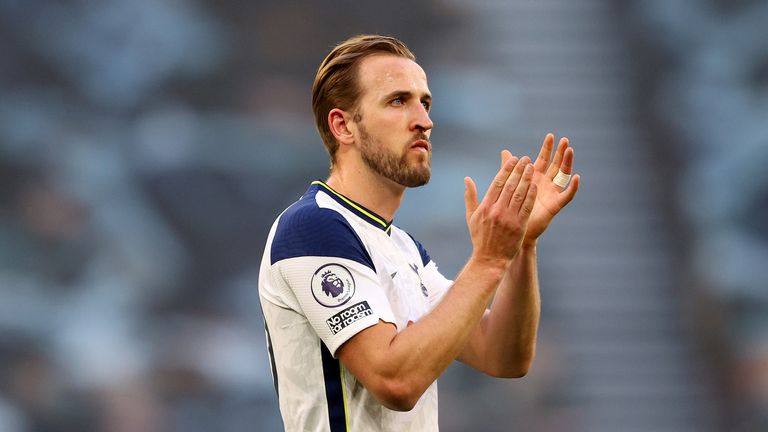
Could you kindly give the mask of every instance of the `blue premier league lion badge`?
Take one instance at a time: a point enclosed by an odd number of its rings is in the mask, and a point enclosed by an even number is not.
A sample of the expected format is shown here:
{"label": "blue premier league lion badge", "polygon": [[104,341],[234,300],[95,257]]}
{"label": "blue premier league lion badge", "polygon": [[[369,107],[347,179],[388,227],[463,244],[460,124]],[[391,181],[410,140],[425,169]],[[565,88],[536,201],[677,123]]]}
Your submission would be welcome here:
{"label": "blue premier league lion badge", "polygon": [[312,293],[317,302],[326,307],[338,307],[350,300],[354,293],[355,285],[352,275],[347,268],[339,264],[326,264],[319,268],[312,277],[311,286]]}
{"label": "blue premier league lion badge", "polygon": [[328,270],[322,274],[321,280],[321,284],[322,290],[326,295],[330,295],[335,298],[342,294],[344,288],[344,284],[342,280],[338,278],[335,274]]}

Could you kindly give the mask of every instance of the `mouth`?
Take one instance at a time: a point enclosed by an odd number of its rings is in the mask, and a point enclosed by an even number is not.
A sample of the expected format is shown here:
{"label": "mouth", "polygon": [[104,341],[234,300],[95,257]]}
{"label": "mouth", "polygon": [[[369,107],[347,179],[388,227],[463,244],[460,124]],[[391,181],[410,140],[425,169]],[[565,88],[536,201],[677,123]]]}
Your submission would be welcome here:
{"label": "mouth", "polygon": [[428,152],[431,150],[431,143],[428,141],[424,139],[421,139],[417,140],[412,144],[410,148],[413,149]]}

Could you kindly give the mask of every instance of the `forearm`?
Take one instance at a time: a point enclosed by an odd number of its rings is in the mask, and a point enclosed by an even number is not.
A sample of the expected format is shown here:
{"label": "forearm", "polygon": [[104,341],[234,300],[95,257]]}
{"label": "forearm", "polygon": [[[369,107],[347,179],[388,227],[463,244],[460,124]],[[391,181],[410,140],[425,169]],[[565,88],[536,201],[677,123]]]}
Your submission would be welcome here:
{"label": "forearm", "polygon": [[536,197],[536,187],[531,184],[533,168],[528,157],[518,160],[510,157],[504,162],[482,202],[478,204],[476,187],[471,179],[465,178],[465,199],[467,223],[472,241],[472,256],[450,289],[433,311],[422,317],[399,333],[390,325],[383,322],[363,330],[344,343],[337,351],[338,357],[381,402],[394,409],[410,409],[424,392],[459,354],[464,352],[470,339],[476,339],[478,324],[485,314],[487,305],[520,248]]}
{"label": "forearm", "polygon": [[535,354],[536,339],[540,316],[540,297],[537,270],[536,243],[529,245],[524,245],[513,261],[505,275],[493,300],[490,310],[479,329],[483,343],[483,360],[486,371],[494,375],[511,377],[525,375]]}
{"label": "forearm", "polygon": [[456,359],[480,320],[493,293],[504,276],[505,271],[503,266],[489,266],[471,259],[455,280],[454,284],[438,306],[431,312],[396,335],[383,353],[377,357],[381,363],[373,368],[381,371],[378,377],[382,385],[402,386],[408,389],[406,393],[420,396],[444,371],[450,363]]}

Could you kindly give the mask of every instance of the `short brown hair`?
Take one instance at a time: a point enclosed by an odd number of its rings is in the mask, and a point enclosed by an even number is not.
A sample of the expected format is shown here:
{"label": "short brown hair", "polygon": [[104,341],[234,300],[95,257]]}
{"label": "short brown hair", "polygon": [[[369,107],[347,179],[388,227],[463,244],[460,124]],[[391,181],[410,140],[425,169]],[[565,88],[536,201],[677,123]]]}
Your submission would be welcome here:
{"label": "short brown hair", "polygon": [[415,60],[415,56],[403,42],[393,37],[376,35],[356,35],[336,45],[319,66],[312,88],[312,106],[317,127],[323,141],[331,159],[331,167],[333,167],[338,144],[328,125],[328,113],[336,107],[346,111],[355,110],[361,93],[357,80],[357,66],[362,59],[370,55],[380,53],[386,53]]}

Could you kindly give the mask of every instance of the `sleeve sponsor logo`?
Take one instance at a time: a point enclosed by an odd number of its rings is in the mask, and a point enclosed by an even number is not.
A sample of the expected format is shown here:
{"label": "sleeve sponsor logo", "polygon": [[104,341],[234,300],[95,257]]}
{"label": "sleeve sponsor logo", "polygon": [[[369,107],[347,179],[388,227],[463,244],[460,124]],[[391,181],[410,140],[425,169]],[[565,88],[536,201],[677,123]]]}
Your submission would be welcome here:
{"label": "sleeve sponsor logo", "polygon": [[353,276],[347,268],[339,264],[327,264],[322,266],[313,274],[311,282],[311,290],[314,297],[317,302],[326,307],[338,307],[348,302],[354,294],[355,288],[355,284]]}
{"label": "sleeve sponsor logo", "polygon": [[326,322],[330,329],[333,335],[335,335],[351,324],[365,317],[373,315],[373,313],[367,301],[362,301],[347,308],[327,319]]}

